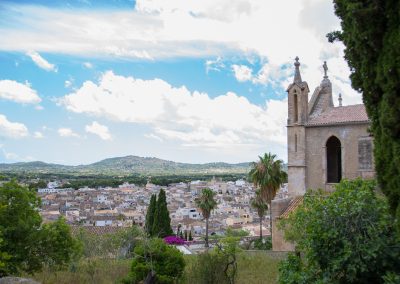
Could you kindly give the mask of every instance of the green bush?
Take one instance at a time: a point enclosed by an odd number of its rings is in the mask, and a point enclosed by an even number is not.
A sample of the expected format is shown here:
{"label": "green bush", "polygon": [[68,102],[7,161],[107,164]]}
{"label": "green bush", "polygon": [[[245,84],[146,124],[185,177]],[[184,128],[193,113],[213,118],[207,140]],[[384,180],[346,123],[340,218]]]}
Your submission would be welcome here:
{"label": "green bush", "polygon": [[263,238],[262,240],[258,239],[254,241],[254,249],[259,250],[271,250],[272,248],[272,242],[270,237],[266,237],[268,238]]}
{"label": "green bush", "polygon": [[398,261],[400,257],[400,249],[396,242],[392,219],[389,213],[387,201],[383,196],[378,196],[375,192],[375,183],[371,181],[365,181],[359,179],[352,181],[343,180],[336,186],[336,190],[330,196],[320,191],[310,191],[305,195],[303,204],[281,224],[286,230],[285,234],[288,239],[296,243],[296,248],[299,252],[297,256],[292,255],[280,265],[280,283],[383,283],[383,277],[386,273],[399,270]]}
{"label": "green bush", "polygon": [[131,271],[128,276],[124,281],[124,283],[138,283],[146,278],[150,271],[155,272],[157,283],[164,284],[175,283],[175,281],[181,278],[185,267],[185,262],[182,254],[179,250],[172,246],[167,245],[162,239],[154,238],[156,239],[144,240],[134,248],[134,257],[132,262]]}

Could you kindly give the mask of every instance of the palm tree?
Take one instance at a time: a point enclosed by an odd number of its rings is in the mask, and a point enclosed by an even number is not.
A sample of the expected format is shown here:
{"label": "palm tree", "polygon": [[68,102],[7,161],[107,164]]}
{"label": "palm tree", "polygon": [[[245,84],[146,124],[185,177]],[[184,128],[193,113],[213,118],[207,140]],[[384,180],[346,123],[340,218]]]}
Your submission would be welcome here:
{"label": "palm tree", "polygon": [[214,199],[214,196],[217,194],[208,188],[206,188],[202,190],[202,193],[200,197],[195,199],[196,206],[199,208],[203,216],[206,221],[206,232],[205,243],[205,247],[209,248],[208,239],[208,223],[211,213],[211,211],[215,209],[217,207],[217,203]]}
{"label": "palm tree", "polygon": [[257,212],[257,213],[260,219],[260,239],[262,242],[262,222],[266,212],[268,209],[268,205],[263,198],[262,198],[260,189],[256,190],[256,195],[251,201],[251,206],[258,211]]}
{"label": "palm tree", "polygon": [[270,153],[265,153],[263,157],[259,156],[259,162],[252,162],[252,168],[249,173],[249,179],[253,182],[255,186],[259,188],[263,200],[269,204],[270,218],[270,226],[271,238],[272,236],[272,220],[271,207],[272,201],[275,197],[277,192],[282,184],[287,180],[287,173],[283,171],[283,160],[275,160],[276,156]]}

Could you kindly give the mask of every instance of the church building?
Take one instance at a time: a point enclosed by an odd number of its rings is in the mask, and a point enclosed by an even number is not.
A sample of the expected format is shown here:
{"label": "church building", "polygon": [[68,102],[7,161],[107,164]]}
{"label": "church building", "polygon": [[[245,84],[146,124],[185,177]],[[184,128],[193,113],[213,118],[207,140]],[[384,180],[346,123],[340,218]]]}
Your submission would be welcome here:
{"label": "church building", "polygon": [[300,62],[296,56],[294,80],[287,88],[288,99],[287,141],[288,157],[288,190],[289,198],[273,201],[272,207],[273,229],[273,250],[282,251],[293,249],[293,245],[285,242],[281,232],[274,226],[279,218],[285,218],[300,202],[307,189],[322,189],[328,191],[334,190],[334,186],[342,179],[371,178],[375,176],[373,156],[373,138],[368,131],[370,122],[363,104],[342,106],[342,99],[339,93],[339,103],[336,108],[333,103],[332,86],[327,74],[328,68],[324,61],[324,75],[320,85],[315,89],[309,101],[309,88],[307,82],[302,80],[300,72]]}

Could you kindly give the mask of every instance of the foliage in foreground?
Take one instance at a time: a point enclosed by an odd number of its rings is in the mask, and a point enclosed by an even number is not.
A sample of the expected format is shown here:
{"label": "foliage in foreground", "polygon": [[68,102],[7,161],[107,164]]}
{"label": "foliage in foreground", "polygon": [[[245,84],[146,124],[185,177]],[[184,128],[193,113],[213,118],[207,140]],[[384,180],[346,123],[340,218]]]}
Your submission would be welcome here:
{"label": "foliage in foreground", "polygon": [[144,280],[151,272],[155,273],[157,283],[164,284],[173,283],[183,275],[185,263],[183,255],[179,250],[172,246],[167,245],[162,239],[155,238],[148,240],[144,240],[134,248],[134,257],[132,263],[131,270],[128,276],[123,283],[138,283]]}
{"label": "foliage in foreground", "polygon": [[46,266],[58,269],[66,265],[71,262],[73,258],[79,255],[80,248],[79,244],[71,235],[70,229],[62,217],[54,223],[43,225],[41,217],[38,212],[38,208],[40,204],[40,200],[34,192],[25,187],[21,186],[14,181],[10,181],[0,186],[0,229],[2,241],[0,244],[0,254],[2,257],[0,268],[0,276],[20,274],[22,272],[32,273],[41,270],[43,266]]}
{"label": "foliage in foreground", "polygon": [[375,168],[377,173],[378,181],[383,191],[388,198],[391,211],[396,216],[398,232],[400,238],[400,117],[400,20],[400,1],[393,0],[368,1],[364,0],[334,0],[335,14],[341,19],[341,32],[334,32],[328,35],[330,41],[337,39],[341,40],[345,46],[345,58],[350,66],[352,87],[363,94],[363,98],[369,117],[372,121],[371,129],[374,137]]}
{"label": "foliage in foreground", "polygon": [[329,196],[321,192],[309,191],[304,197],[303,205],[290,215],[288,219],[283,221],[283,226],[286,230],[287,239],[296,243],[297,254],[292,254],[280,265],[280,283],[384,283],[383,277],[390,272],[394,272],[399,269],[398,262],[400,255],[400,248],[396,243],[394,231],[392,227],[392,219],[389,213],[386,199],[375,194],[375,182],[358,179],[353,181],[343,181],[336,187],[336,191]]}

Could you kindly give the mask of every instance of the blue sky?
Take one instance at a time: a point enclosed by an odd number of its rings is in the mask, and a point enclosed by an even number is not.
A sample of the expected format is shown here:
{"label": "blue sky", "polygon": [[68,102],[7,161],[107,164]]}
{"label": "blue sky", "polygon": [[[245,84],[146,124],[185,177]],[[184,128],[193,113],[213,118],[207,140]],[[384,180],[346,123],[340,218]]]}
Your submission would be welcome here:
{"label": "blue sky", "polygon": [[333,13],[332,3],[322,0],[277,1],[247,0],[228,0],[180,1],[176,0],[52,1],[37,0],[33,1],[2,1],[0,7],[0,163],[37,160],[74,165],[90,163],[109,157],[129,155],[152,156],[182,162],[199,163],[220,161],[231,162],[253,161],[264,152],[273,152],[286,161],[286,128],[287,106],[285,88],[292,79],[294,56],[300,57],[303,80],[307,81],[313,91],[322,79],[322,62],[327,61],[335,95],[342,93],[345,104],[361,103],[361,96],[350,88],[348,64],[343,60],[343,47],[340,43],[330,44],[326,41],[325,33],[339,28],[339,23]]}

